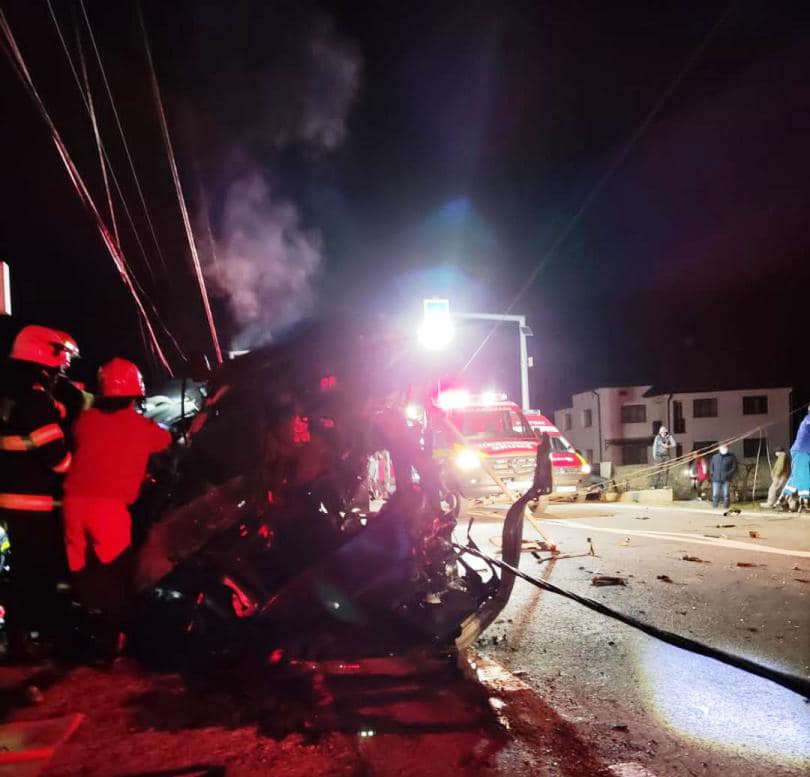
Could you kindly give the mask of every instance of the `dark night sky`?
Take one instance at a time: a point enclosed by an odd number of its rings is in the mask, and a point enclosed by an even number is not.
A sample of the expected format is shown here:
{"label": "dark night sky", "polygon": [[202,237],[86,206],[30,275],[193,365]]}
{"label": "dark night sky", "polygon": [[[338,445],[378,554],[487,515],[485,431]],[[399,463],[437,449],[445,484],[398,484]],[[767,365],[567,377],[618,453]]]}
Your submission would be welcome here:
{"label": "dark night sky", "polygon": [[[513,310],[527,314],[535,332],[534,398],[544,409],[562,405],[572,390],[628,382],[806,385],[810,235],[806,227],[810,187],[810,13],[807,3],[750,2],[501,2],[165,3],[145,1],[144,10],[191,211],[201,210],[200,178],[217,240],[227,232],[228,194],[240,176],[256,173],[276,199],[295,203],[302,235],[319,230],[320,258],[310,310],[358,305],[398,316],[416,315],[422,295],[448,294],[457,309],[504,310],[541,259],[544,267]],[[86,370],[117,351],[144,361],[134,309],[69,183],[39,118],[5,60],[0,65],[2,191],[0,255],[12,265],[16,321],[3,323],[4,337],[21,322],[37,320],[70,329],[81,341]],[[87,1],[88,8],[168,265],[151,284],[129,234],[124,246],[166,321],[191,348],[206,346],[205,333],[152,102],[134,4]],[[39,88],[95,196],[102,196],[89,127],[43,0],[1,2]],[[589,193],[713,27],[708,46],[580,219],[569,223]],[[494,349],[516,349],[501,332],[473,367],[474,380],[514,383],[511,362],[495,369]],[[134,211],[137,201],[101,90],[94,88],[103,132]],[[303,140],[309,110],[322,110],[346,132],[340,143]],[[303,55],[315,34],[335,42],[335,59],[314,64]],[[356,65],[357,91],[340,112],[340,77]],[[214,302],[221,332],[233,335],[240,329],[224,300]],[[73,42],[72,0],[53,4]],[[470,348],[487,330],[466,331],[459,345]],[[570,225],[566,238],[551,256],[547,251]]]}

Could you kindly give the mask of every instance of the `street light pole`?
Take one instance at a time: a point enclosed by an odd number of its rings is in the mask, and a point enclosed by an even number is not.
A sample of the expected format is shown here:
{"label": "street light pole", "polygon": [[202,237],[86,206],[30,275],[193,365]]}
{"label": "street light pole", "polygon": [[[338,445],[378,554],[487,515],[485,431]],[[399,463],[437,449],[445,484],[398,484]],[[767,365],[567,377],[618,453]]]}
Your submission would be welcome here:
{"label": "street light pole", "polygon": [[533,335],[531,328],[527,325],[525,315],[490,314],[478,313],[451,313],[451,317],[461,319],[469,319],[516,323],[518,327],[520,348],[521,394],[521,405],[523,410],[530,410],[529,383],[529,362],[527,342],[527,337]]}

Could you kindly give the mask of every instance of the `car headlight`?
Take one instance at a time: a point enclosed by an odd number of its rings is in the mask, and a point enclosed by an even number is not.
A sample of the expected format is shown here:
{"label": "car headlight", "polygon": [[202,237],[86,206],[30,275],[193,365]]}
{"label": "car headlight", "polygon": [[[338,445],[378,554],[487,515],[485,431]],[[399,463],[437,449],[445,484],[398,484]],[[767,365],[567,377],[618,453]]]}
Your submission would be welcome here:
{"label": "car headlight", "polygon": [[581,473],[586,474],[590,474],[592,471],[592,466],[588,463],[586,462],[581,465]]}
{"label": "car headlight", "polygon": [[481,463],[481,459],[480,455],[475,449],[465,448],[458,453],[455,458],[455,464],[460,470],[467,471],[479,468]]}

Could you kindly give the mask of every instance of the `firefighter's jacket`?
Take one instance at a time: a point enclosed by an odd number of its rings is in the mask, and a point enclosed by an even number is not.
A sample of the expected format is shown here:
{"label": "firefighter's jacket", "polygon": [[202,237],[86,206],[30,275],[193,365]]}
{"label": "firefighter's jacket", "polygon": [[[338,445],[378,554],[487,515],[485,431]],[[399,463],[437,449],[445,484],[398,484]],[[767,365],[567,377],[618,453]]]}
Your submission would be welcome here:
{"label": "firefighter's jacket", "polygon": [[36,365],[10,359],[5,366],[0,384],[0,509],[37,513],[46,513],[52,511],[60,495],[63,477],[72,462],[64,436],[62,412],[49,391],[47,375]]}

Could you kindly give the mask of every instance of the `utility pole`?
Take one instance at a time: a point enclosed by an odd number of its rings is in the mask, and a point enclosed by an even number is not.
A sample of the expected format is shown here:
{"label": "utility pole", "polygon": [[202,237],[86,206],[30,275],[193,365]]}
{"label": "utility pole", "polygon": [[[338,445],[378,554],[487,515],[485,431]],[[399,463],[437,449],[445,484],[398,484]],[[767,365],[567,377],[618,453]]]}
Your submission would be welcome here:
{"label": "utility pole", "polygon": [[521,395],[521,405],[523,410],[530,410],[529,384],[529,369],[530,363],[528,354],[527,337],[533,336],[533,332],[527,324],[525,315],[489,314],[480,313],[450,313],[451,317],[461,319],[470,319],[514,323],[518,325],[520,351]]}
{"label": "utility pole", "polygon": [[11,297],[10,276],[9,267],[7,263],[0,261],[0,315],[12,315]]}

